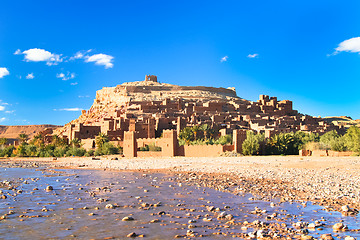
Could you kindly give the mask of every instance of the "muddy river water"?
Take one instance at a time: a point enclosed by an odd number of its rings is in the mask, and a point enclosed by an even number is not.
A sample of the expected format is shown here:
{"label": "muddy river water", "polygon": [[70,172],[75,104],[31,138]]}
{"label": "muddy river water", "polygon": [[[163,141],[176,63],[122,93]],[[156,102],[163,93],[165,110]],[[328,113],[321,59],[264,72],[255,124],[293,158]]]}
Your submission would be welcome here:
{"label": "muddy river water", "polygon": [[[216,190],[179,183],[174,176],[156,173],[91,170],[11,168],[0,168],[0,239],[127,239],[131,237],[150,239],[197,238],[210,239],[256,238],[267,237],[273,238],[286,236],[286,230],[292,236],[308,235],[317,238],[330,233],[334,239],[343,239],[347,236],[360,237],[360,232],[354,230],[360,229],[360,222],[357,216],[343,216],[337,212],[327,212],[323,207],[311,204],[289,203],[281,203],[275,199],[272,203],[263,201],[254,200],[250,194],[238,195],[216,191]],[[348,231],[333,232],[332,226],[339,221],[348,226]],[[318,221],[316,229],[306,228],[308,224]]]}

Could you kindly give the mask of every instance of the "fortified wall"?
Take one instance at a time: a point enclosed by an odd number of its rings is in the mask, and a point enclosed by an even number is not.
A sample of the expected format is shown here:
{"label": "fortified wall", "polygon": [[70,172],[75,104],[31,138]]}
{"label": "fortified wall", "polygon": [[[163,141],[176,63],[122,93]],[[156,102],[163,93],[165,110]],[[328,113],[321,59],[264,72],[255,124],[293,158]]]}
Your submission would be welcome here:
{"label": "fortified wall", "polygon": [[[232,152],[241,153],[242,149],[242,144],[246,137],[246,130],[233,130],[233,145],[189,145],[179,146],[177,136],[176,130],[164,130],[162,139],[157,138],[137,139],[136,133],[132,131],[128,131],[124,133],[123,152],[124,156],[130,158],[134,157],[138,157],[139,152],[141,155],[141,157],[150,157],[155,155],[157,157],[172,157],[176,156],[195,157],[214,157],[218,156],[222,153],[227,152]],[[141,145],[143,146],[151,144],[152,143],[161,148],[161,151],[154,154],[154,152],[140,152],[138,150]]]}

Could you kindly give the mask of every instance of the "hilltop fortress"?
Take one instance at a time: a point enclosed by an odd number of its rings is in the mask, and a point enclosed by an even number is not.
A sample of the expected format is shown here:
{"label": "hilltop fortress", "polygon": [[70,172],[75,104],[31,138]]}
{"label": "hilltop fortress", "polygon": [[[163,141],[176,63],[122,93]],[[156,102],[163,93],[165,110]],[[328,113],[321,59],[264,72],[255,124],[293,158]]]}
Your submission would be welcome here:
{"label": "hilltop fortress", "polygon": [[157,76],[147,74],[144,81],[124,83],[115,87],[106,87],[98,91],[93,104],[88,111],[84,110],[79,118],[54,131],[54,134],[65,137],[70,141],[75,138],[80,139],[86,149],[95,148],[95,138],[100,132],[106,134],[113,143],[123,146],[125,133],[130,131],[136,139],[154,139],[159,137],[166,131],[172,130],[177,135],[184,127],[205,124],[220,129],[221,135],[232,134],[236,131],[251,130],[262,133],[269,137],[276,133],[298,131],[322,133],[332,130],[341,130],[339,126],[328,123],[321,118],[300,114],[292,108],[292,102],[288,100],[279,101],[276,97],[270,97],[266,95],[260,95],[260,99],[255,102],[245,100],[237,96],[234,88],[220,88],[197,86],[180,86],[157,82]]}

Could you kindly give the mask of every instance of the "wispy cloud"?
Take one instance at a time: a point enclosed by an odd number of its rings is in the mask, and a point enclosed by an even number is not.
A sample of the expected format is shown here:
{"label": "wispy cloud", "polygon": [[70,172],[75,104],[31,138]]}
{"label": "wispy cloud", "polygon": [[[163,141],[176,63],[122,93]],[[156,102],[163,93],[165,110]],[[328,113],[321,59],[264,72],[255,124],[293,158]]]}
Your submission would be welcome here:
{"label": "wispy cloud", "polygon": [[259,56],[259,54],[255,53],[254,54],[250,54],[246,57],[251,58],[258,58]]}
{"label": "wispy cloud", "polygon": [[5,109],[5,107],[1,105],[0,106],[0,111],[4,111]]}
{"label": "wispy cloud", "polygon": [[92,49],[90,49],[86,51],[78,51],[78,52],[73,55],[75,56],[70,57],[69,61],[70,60],[81,59],[84,59],[86,55],[92,51]]}
{"label": "wispy cloud", "polygon": [[70,83],[70,85],[74,86],[78,84],[78,82],[72,82],[74,83]]}
{"label": "wispy cloud", "polygon": [[4,78],[2,77],[9,75],[10,73],[7,68],[3,67],[0,67],[0,78]]}
{"label": "wispy cloud", "polygon": [[221,58],[220,62],[226,62],[228,60],[228,56],[223,56],[225,57]]}
{"label": "wispy cloud", "polygon": [[77,111],[81,111],[84,109],[78,108],[63,108],[61,109],[54,109],[54,111],[71,111],[72,112]]}
{"label": "wispy cloud", "polygon": [[85,62],[93,62],[97,65],[101,65],[105,66],[106,69],[111,68],[114,66],[113,61],[114,57],[106,54],[104,54],[100,53],[102,54],[97,54],[90,56],[85,56]]}
{"label": "wispy cloud", "polygon": [[87,95],[80,95],[77,97],[82,98],[89,98],[91,96]]}
{"label": "wispy cloud", "polygon": [[335,55],[339,53],[340,52],[345,52],[360,53],[360,37],[355,37],[353,38],[352,38],[345,40],[339,44],[337,48],[335,48],[335,52],[332,54],[329,55]]}
{"label": "wispy cloud", "polygon": [[29,73],[26,77],[26,79],[34,79],[35,77],[33,73]]}
{"label": "wispy cloud", "polygon": [[7,120],[5,117],[1,117],[3,118],[0,118],[0,123],[3,122]]}
{"label": "wispy cloud", "polygon": [[22,53],[20,49],[16,50],[14,54],[17,55],[24,54],[24,60],[28,62],[46,62],[46,64],[50,66],[52,65],[56,65],[61,62],[63,61],[62,55],[60,54],[55,54],[50,52],[43,49],[36,48],[32,48],[24,51]]}
{"label": "wispy cloud", "polygon": [[65,81],[66,81],[70,79],[74,79],[76,75],[77,74],[73,73],[68,72],[66,73],[59,73],[55,76],[58,78],[60,78]]}

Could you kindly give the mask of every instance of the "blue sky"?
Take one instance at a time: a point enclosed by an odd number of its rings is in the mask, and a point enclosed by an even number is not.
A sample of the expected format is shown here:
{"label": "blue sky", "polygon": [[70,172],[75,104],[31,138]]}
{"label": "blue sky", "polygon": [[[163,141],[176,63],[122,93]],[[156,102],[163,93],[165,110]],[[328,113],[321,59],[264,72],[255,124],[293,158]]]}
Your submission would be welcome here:
{"label": "blue sky", "polygon": [[159,81],[180,85],[198,85],[236,88],[238,96],[255,101],[261,93],[294,101],[294,108],[305,114],[320,116],[348,115],[354,118],[360,118],[359,106],[360,72],[360,1],[287,1],[245,1],[241,0],[227,1],[72,1],[68,0],[56,1],[17,1],[3,0],[0,9],[0,124],[7,125],[40,124],[64,124],[78,117],[81,109],[89,109],[95,97],[96,91],[104,87],[114,86],[129,81],[143,80],[146,74],[156,74]]}

